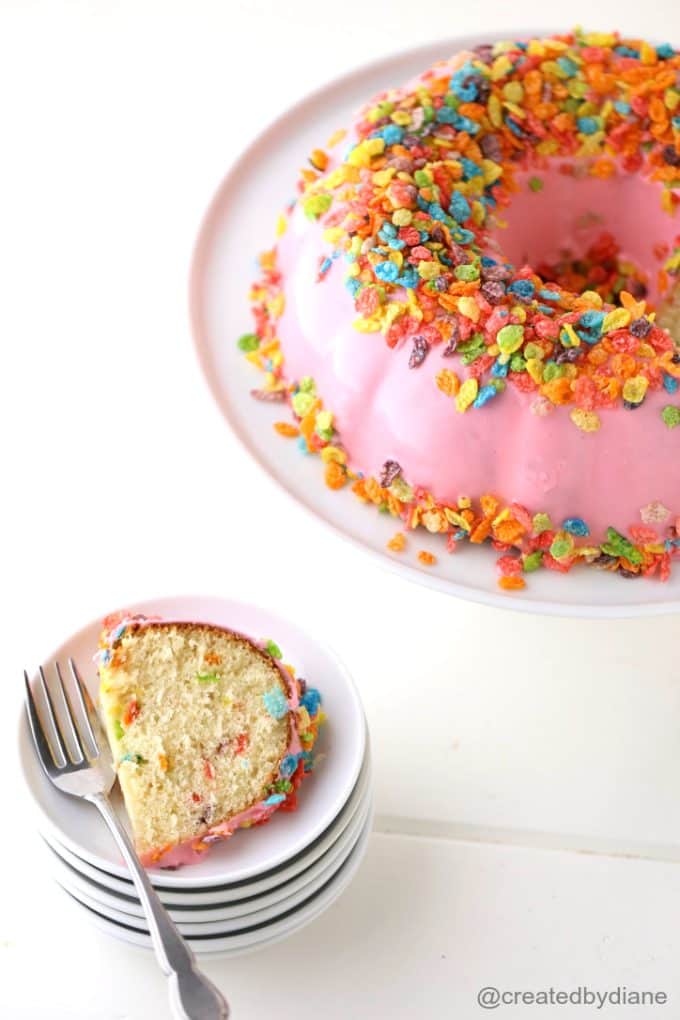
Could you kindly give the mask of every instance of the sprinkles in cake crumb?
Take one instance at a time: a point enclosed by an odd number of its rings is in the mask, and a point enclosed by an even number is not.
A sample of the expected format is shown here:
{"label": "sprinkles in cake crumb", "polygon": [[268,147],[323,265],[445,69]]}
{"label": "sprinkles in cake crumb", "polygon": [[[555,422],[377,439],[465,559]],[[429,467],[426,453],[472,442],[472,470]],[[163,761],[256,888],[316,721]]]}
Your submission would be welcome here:
{"label": "sprinkles in cake crumb", "polygon": [[[406,87],[385,92],[361,112],[345,154],[314,150],[301,176],[299,204],[323,246],[312,286],[329,288],[344,265],[348,315],[365,345],[384,343],[394,359],[402,357],[420,406],[429,400],[473,430],[504,428],[503,407],[524,407],[537,428],[561,429],[565,417],[575,432],[563,442],[572,460],[629,427],[619,416],[633,410],[674,464],[666,436],[680,424],[680,408],[659,401],[680,388],[680,355],[672,334],[680,328],[680,233],[671,216],[680,204],[680,55],[670,46],[579,30],[556,37],[496,43],[442,62]],[[625,521],[614,504],[609,518],[621,527],[605,527],[581,506],[556,507],[561,461],[536,468],[535,490],[551,497],[530,507],[480,488],[472,500],[420,485],[409,447],[360,470],[343,441],[343,420],[336,421],[309,374],[288,380],[284,366],[285,272],[274,249],[261,257],[262,279],[252,290],[255,330],[237,341],[246,357],[266,374],[260,399],[287,400],[296,423],[276,422],[277,433],[297,438],[303,452],[321,454],[326,484],[333,490],[349,484],[357,497],[400,519],[406,531],[421,527],[444,536],[450,553],[460,541],[490,542],[499,553],[500,587],[520,591],[524,575],[542,567],[564,573],[580,562],[629,576],[668,576],[680,539],[663,500],[671,501],[664,471],[657,492],[643,492],[635,513],[647,528]],[[571,236],[554,236],[554,249],[527,266],[501,253],[503,217],[541,220],[565,181],[593,196],[637,178],[657,197],[664,237],[657,237],[642,217],[635,236],[648,237],[649,265],[640,266],[586,205],[573,230],[588,241],[574,251]],[[405,534],[399,531],[387,544],[395,553],[405,547]],[[452,480],[461,448],[448,449]],[[418,561],[431,566],[437,558],[422,549]],[[563,527],[556,529],[545,509],[551,507]],[[565,229],[563,218],[554,216],[555,230]],[[288,219],[303,230],[293,209]]]}

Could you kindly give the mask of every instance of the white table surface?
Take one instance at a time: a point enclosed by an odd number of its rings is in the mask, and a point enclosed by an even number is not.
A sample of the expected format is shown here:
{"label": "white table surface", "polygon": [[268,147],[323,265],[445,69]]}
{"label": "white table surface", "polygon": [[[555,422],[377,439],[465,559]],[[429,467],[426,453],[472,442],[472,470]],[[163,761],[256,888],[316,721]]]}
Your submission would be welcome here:
{"label": "white table surface", "polygon": [[[677,1016],[680,1010],[680,677],[676,618],[596,622],[536,618],[467,604],[395,579],[330,537],[280,495],[236,446],[212,402],[194,359],[187,318],[187,268],[199,218],[228,164],[261,126],[310,88],[364,61],[441,35],[552,24],[566,15],[537,2],[389,4],[288,2],[4,2],[0,3],[0,75],[3,152],[0,197],[0,327],[4,356],[0,398],[2,437],[2,713],[6,735],[0,746],[6,801],[0,857],[0,1017],[38,1020],[149,1020],[168,1016],[163,983],[151,956],[92,931],[42,872],[36,837],[29,827],[13,750],[21,668],[34,666],[66,634],[98,614],[137,598],[180,592],[231,594],[286,610],[329,639],[355,673],[373,734],[378,818],[366,862],[352,887],[327,915],[287,942],[263,953],[206,967],[233,1002],[235,1019],[270,1016],[473,1018],[487,1013],[476,1005],[477,989],[616,988],[666,992],[666,1007],[605,1006],[594,1016]],[[572,0],[568,20],[680,42],[680,14],[675,4]],[[588,1015],[588,1006],[500,1007],[504,1017]]]}

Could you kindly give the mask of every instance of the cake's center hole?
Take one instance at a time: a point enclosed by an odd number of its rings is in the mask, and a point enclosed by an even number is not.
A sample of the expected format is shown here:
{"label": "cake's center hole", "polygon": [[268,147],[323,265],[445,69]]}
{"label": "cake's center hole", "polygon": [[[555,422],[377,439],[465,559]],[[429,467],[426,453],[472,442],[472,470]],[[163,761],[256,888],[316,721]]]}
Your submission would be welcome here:
{"label": "cake's center hole", "polygon": [[678,243],[679,222],[661,208],[661,189],[657,184],[629,174],[619,174],[606,180],[590,176],[579,178],[563,174],[556,168],[547,172],[518,174],[520,189],[507,209],[500,211],[499,217],[507,222],[507,228],[497,228],[492,235],[504,257],[517,267],[528,264],[547,281],[557,282],[570,291],[597,290],[605,301],[616,303],[620,290],[627,290],[637,298],[646,298],[652,308],[668,300],[673,278],[666,277],[669,286],[664,290],[663,266]]}

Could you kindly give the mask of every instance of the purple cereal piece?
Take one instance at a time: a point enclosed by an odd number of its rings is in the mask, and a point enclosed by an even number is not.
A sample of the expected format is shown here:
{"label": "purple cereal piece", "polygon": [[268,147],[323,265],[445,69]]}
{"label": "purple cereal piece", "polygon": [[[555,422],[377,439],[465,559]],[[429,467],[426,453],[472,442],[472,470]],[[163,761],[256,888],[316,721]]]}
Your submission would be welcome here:
{"label": "purple cereal piece", "polygon": [[629,328],[631,333],[636,337],[643,340],[650,332],[652,328],[652,325],[646,317],[641,317],[636,319],[631,323]]}
{"label": "purple cereal piece", "polygon": [[496,305],[502,303],[505,297],[505,288],[500,281],[493,280],[489,280],[482,284],[480,290],[482,295],[489,304]]}
{"label": "purple cereal piece", "polygon": [[410,355],[408,364],[410,368],[415,368],[421,365],[429,352],[430,346],[427,340],[422,336],[417,335],[413,339],[414,345]]}
{"label": "purple cereal piece", "polygon": [[400,476],[402,471],[401,467],[398,462],[391,460],[387,460],[383,465],[380,478],[381,487],[385,488],[389,488],[396,478]]}

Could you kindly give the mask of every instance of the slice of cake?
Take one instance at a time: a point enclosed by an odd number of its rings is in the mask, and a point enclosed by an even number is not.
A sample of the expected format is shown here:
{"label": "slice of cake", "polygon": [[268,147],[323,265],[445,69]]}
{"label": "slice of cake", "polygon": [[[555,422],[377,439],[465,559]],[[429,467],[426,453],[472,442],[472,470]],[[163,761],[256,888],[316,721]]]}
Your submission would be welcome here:
{"label": "slice of cake", "polygon": [[98,656],[102,712],[135,842],[143,863],[171,867],[194,861],[212,844],[228,837],[236,830],[264,822],[279,808],[295,808],[295,792],[312,763],[311,753],[321,716],[319,693],[294,677],[291,667],[281,667],[273,656],[281,653],[272,641],[263,646],[240,634],[208,624],[162,621],[118,614],[105,620]]}

